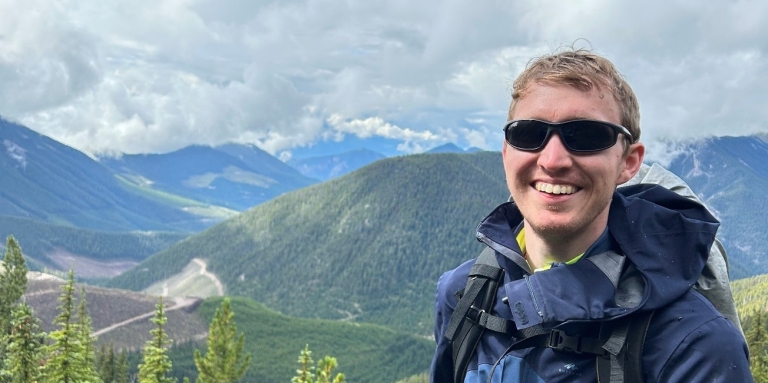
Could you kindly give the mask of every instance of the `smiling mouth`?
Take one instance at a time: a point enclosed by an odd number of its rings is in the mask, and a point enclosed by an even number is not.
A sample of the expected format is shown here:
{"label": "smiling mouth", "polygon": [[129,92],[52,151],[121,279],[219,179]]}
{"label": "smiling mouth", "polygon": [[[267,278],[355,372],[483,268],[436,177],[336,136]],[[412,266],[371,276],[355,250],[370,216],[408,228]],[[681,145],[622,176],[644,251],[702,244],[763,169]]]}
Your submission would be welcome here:
{"label": "smiling mouth", "polygon": [[578,190],[576,186],[566,185],[552,184],[541,182],[536,182],[534,186],[536,190],[549,194],[563,195],[567,195],[575,193]]}

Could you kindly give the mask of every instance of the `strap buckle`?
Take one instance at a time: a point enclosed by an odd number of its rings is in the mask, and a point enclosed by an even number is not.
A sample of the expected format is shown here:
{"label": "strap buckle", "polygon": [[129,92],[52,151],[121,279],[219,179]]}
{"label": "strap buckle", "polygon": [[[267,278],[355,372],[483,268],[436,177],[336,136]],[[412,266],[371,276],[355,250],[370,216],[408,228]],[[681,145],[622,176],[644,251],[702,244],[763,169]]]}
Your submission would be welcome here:
{"label": "strap buckle", "polygon": [[571,336],[567,335],[564,331],[556,330],[551,330],[550,332],[549,339],[547,343],[547,347],[558,350],[571,352],[581,354],[582,352],[580,345],[581,336],[577,335],[575,336]]}

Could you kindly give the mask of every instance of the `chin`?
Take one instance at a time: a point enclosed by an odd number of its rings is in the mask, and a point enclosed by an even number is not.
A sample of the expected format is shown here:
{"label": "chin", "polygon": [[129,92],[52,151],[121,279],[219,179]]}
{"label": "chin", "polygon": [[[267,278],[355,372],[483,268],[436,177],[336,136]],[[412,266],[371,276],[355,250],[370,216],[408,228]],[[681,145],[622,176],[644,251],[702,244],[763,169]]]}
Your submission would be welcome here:
{"label": "chin", "polygon": [[561,241],[578,236],[578,234],[584,231],[584,228],[580,228],[572,223],[554,222],[542,222],[540,223],[531,223],[530,228],[538,235],[544,238]]}

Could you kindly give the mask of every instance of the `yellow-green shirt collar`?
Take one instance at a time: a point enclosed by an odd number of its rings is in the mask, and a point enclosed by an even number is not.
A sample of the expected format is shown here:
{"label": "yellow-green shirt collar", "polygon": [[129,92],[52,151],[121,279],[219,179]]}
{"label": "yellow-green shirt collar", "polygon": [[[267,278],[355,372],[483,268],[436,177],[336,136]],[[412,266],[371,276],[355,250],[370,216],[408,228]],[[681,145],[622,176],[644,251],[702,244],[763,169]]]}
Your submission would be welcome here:
{"label": "yellow-green shirt collar", "polygon": [[[542,271],[549,270],[556,261],[548,257],[545,257],[545,263],[543,267],[534,269],[533,268],[528,260],[526,249],[525,238],[525,228],[522,228],[516,237],[519,246],[528,263],[529,267],[533,269],[533,273]],[[575,263],[583,257],[584,253],[581,254],[566,262],[565,263],[570,265]]]}

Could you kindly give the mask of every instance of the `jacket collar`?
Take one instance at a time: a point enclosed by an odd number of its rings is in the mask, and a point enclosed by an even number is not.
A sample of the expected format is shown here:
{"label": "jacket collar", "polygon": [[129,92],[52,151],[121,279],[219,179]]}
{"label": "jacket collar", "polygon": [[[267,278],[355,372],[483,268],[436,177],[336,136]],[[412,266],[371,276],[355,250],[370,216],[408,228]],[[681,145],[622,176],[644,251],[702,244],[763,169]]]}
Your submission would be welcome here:
{"label": "jacket collar", "polygon": [[[610,207],[607,229],[587,251],[585,257],[608,250],[623,252],[640,270],[658,267],[659,260],[652,257],[662,257],[662,263],[671,266],[663,270],[649,270],[654,273],[668,273],[674,269],[673,274],[678,276],[683,283],[694,283],[700,274],[720,223],[700,203],[680,196],[658,185],[639,184],[620,188],[615,193]],[[477,228],[477,239],[503,255],[526,273],[531,273],[516,240],[516,235],[522,227],[523,217],[514,202],[506,202],[497,207],[481,221]]]}

